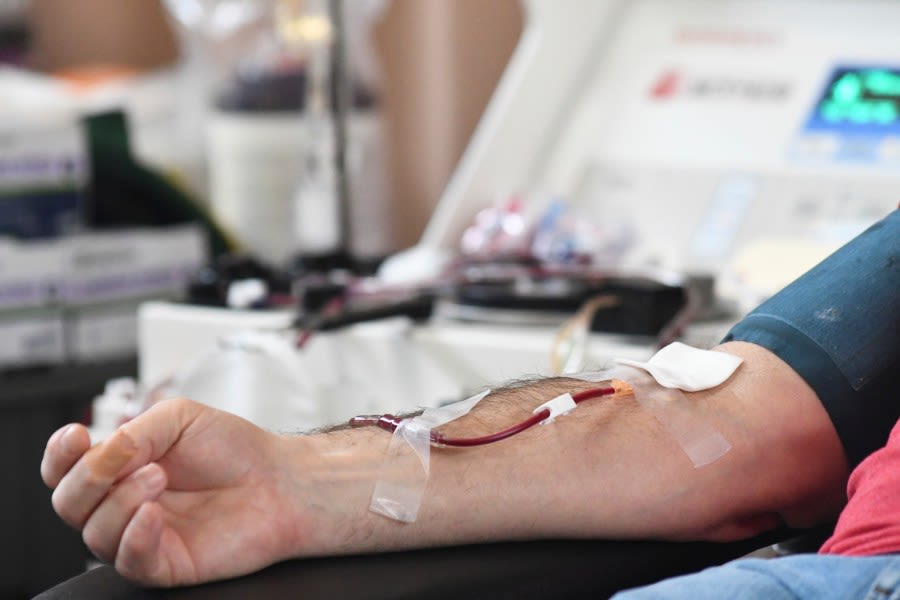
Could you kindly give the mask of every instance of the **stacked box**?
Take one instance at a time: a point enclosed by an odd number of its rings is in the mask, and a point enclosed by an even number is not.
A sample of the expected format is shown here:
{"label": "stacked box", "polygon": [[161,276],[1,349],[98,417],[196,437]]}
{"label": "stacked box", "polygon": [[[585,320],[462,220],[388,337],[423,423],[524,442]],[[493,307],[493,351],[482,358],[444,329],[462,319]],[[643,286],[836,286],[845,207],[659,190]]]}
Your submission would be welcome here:
{"label": "stacked box", "polygon": [[57,288],[62,268],[60,246],[55,243],[22,243],[9,240],[0,240],[0,368],[64,363],[65,355],[63,313],[56,297]]}
{"label": "stacked box", "polygon": [[139,229],[116,232],[83,234],[48,240],[22,241],[0,238],[0,369],[118,359],[134,355],[137,347],[137,307],[146,300],[177,300],[183,296],[192,273],[209,259],[204,232],[196,226],[185,225],[158,229]]}
{"label": "stacked box", "polygon": [[164,229],[151,229],[75,236],[59,241],[65,250],[59,292],[59,298],[65,308],[67,353],[70,360],[77,362],[104,360],[134,354],[137,346],[137,306],[146,300],[181,300],[191,275],[208,260],[206,238],[197,226],[178,226]]}

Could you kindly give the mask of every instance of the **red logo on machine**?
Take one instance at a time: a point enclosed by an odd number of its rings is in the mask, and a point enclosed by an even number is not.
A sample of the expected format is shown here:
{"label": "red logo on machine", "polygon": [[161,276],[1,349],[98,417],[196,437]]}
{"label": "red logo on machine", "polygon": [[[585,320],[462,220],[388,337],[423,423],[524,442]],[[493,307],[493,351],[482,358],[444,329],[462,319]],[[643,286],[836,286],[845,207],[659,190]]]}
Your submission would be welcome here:
{"label": "red logo on machine", "polygon": [[662,72],[648,90],[649,97],[660,102],[682,97],[697,100],[733,100],[753,102],[768,102],[785,100],[791,93],[791,83],[784,80],[721,75],[688,76],[676,69],[669,69]]}
{"label": "red logo on machine", "polygon": [[650,96],[655,99],[666,99],[674,96],[677,92],[681,78],[680,74],[677,71],[671,70],[663,73],[650,90]]}

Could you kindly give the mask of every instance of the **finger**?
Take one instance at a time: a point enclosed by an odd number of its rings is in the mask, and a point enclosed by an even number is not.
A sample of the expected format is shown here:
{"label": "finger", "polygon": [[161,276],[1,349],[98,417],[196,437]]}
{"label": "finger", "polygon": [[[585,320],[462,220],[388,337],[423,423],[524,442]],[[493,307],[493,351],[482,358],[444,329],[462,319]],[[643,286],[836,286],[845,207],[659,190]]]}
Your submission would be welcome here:
{"label": "finger", "polygon": [[82,534],[84,542],[102,561],[113,562],[124,530],[141,504],[157,499],[166,486],[167,480],[165,472],[158,464],[151,463],[139,469],[118,483],[89,516]]}
{"label": "finger", "polygon": [[91,513],[123,473],[126,466],[137,453],[138,447],[134,441],[126,432],[119,430],[104,442],[93,447],[86,452],[60,481],[52,496],[53,507],[63,520],[77,528],[81,528]]}
{"label": "finger", "polygon": [[54,508],[64,521],[77,528],[82,528],[93,509],[97,506],[116,480],[121,479],[145,464],[157,461],[177,442],[188,427],[204,410],[213,410],[198,403],[183,399],[175,399],[158,403],[149,410],[119,428],[106,442],[88,450],[62,478],[55,490],[52,499]]}
{"label": "finger", "polygon": [[55,488],[63,477],[90,447],[90,437],[85,427],[77,424],[71,424],[57,430],[48,440],[40,467],[43,480],[48,487]]}
{"label": "finger", "polygon": [[123,425],[118,429],[127,433],[141,449],[139,461],[132,465],[134,468],[159,460],[179,440],[187,429],[203,411],[213,411],[210,407],[185,399],[177,398],[159,402],[142,414]]}
{"label": "finger", "polygon": [[167,578],[163,568],[164,564],[160,553],[164,522],[160,506],[154,502],[147,502],[140,506],[124,530],[115,561],[115,567],[124,576],[145,584],[172,584],[171,577]]}

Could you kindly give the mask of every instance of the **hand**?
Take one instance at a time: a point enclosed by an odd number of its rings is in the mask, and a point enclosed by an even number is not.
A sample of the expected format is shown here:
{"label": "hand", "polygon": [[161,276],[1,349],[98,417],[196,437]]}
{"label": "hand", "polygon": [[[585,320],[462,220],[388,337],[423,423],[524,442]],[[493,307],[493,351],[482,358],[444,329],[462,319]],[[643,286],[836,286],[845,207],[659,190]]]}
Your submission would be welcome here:
{"label": "hand", "polygon": [[69,525],[82,530],[85,543],[102,560],[111,562],[120,573],[141,583],[166,586],[188,584],[244,574],[293,555],[303,534],[302,522],[283,487],[290,477],[283,471],[289,461],[281,460],[281,439],[237,417],[187,400],[167,400],[125,425],[103,443],[90,448],[89,434],[82,425],[68,425],[50,437],[40,470],[46,484],[55,490],[51,501],[56,511]]}

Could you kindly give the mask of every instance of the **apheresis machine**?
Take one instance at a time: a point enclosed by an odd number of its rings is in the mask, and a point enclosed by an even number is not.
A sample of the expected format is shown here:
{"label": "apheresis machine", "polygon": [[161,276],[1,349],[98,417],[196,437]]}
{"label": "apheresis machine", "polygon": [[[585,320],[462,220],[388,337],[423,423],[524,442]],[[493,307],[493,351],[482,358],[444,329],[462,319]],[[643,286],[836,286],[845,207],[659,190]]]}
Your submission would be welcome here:
{"label": "apheresis machine", "polygon": [[[681,339],[701,348],[713,345],[741,315],[898,205],[900,194],[900,1],[872,0],[526,0],[522,37],[485,113],[418,246],[388,259],[373,286],[410,292],[428,287],[432,303],[423,314],[398,314],[317,330],[299,345],[296,309],[250,310],[152,302],[141,307],[139,337],[140,379],[146,391],[166,389],[238,413],[267,428],[301,430],[343,420],[353,415],[433,407],[505,381],[604,365],[613,357],[646,360],[664,340]],[[530,226],[529,242],[564,261],[547,266],[508,260]],[[570,220],[568,236],[541,235],[564,211]],[[447,273],[469,269],[462,285],[445,286]]]}

